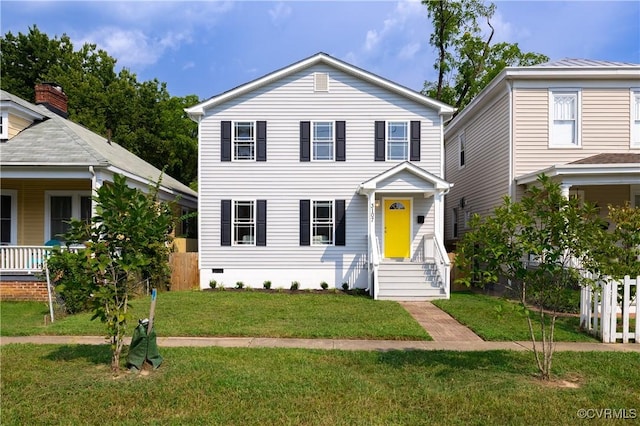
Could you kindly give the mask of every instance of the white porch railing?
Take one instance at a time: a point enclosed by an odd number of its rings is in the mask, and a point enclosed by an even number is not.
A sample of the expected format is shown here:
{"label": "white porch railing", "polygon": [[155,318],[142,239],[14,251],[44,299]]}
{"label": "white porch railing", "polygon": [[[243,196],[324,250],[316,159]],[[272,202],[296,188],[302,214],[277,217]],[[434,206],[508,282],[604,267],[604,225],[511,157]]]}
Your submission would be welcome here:
{"label": "white porch railing", "polygon": [[380,251],[379,238],[374,234],[370,234],[370,245],[369,262],[371,270],[370,272],[372,276],[371,281],[372,286],[371,293],[374,300],[378,300],[378,274],[381,256]]}
{"label": "white porch railing", "polygon": [[[591,333],[599,337],[605,343],[614,343],[619,340],[627,344],[631,339],[640,344],[640,322],[638,316],[640,312],[638,304],[638,288],[640,281],[640,276],[633,279],[626,275],[622,282],[611,280],[602,280],[597,282],[595,289],[590,286],[583,287],[581,291],[580,318],[581,326]],[[635,332],[630,328],[630,318],[635,318]],[[622,300],[618,300],[619,286],[622,286]],[[619,321],[621,321],[621,331],[618,331]],[[635,286],[635,292],[631,288]]]}
{"label": "white porch railing", "polygon": [[439,239],[437,234],[423,236],[424,256],[425,259],[433,259],[437,267],[438,273],[441,280],[441,285],[445,293],[447,300],[450,296],[450,261],[443,243]]}
{"label": "white porch railing", "polygon": [[0,272],[4,274],[11,273],[23,273],[32,274],[42,272],[45,260],[54,248],[49,246],[0,246]]}

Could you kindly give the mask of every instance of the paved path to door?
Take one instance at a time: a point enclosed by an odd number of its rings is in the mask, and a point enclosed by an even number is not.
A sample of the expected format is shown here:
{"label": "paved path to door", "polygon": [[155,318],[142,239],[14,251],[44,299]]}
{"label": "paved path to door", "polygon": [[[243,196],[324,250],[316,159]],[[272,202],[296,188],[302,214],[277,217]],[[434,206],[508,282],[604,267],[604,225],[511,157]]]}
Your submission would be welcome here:
{"label": "paved path to door", "polygon": [[468,328],[460,323],[444,311],[427,301],[428,302],[399,302],[428,333],[432,337],[435,342],[479,342],[483,340]]}

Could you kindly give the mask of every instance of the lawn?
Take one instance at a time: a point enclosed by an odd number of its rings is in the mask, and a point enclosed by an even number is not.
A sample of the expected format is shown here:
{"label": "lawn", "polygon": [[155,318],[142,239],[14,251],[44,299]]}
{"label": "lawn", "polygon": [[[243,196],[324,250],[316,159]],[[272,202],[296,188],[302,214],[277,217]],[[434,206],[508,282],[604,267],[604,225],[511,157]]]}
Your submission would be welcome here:
{"label": "lawn", "polygon": [[[389,301],[375,301],[367,297],[346,295],[342,293],[313,294],[302,292],[291,294],[287,291],[283,292],[264,293],[255,291],[207,291],[203,292],[163,292],[158,295],[155,320],[155,328],[159,336],[236,336],[302,338],[380,339],[401,340],[427,340],[431,339],[422,327],[398,303]],[[55,335],[103,335],[105,326],[97,320],[91,322],[89,313],[74,315],[58,319],[52,324],[44,326],[44,317],[48,312],[47,304],[30,302],[0,302],[0,331],[3,336],[40,334]],[[150,297],[142,297],[131,302],[132,325],[129,329],[130,336],[138,319],[148,317]]]}
{"label": "lawn", "polygon": [[[61,345],[6,345],[1,347],[2,381],[2,425],[43,424],[95,424],[118,425],[161,424],[261,425],[324,425],[511,424],[515,425],[594,424],[593,420],[580,420],[579,410],[618,410],[628,416],[638,416],[638,390],[640,386],[639,355],[635,353],[557,353],[554,358],[555,382],[550,385],[533,378],[535,367],[530,353],[511,351],[470,352],[424,351],[355,352],[257,348],[161,348],[165,363],[148,375],[124,373],[115,379],[109,371],[109,346]],[[563,380],[576,387],[560,386]],[[611,421],[600,418],[595,424]]]}
{"label": "lawn", "polygon": [[[434,304],[455,318],[461,323],[467,326],[486,341],[523,341],[530,340],[530,336],[525,315],[517,310],[517,304],[510,300],[469,292],[453,292],[449,300],[442,300],[434,301]],[[556,320],[555,341],[597,341],[596,339],[580,330],[580,323],[578,315],[563,315]],[[538,323],[538,317],[534,316],[534,329]]]}

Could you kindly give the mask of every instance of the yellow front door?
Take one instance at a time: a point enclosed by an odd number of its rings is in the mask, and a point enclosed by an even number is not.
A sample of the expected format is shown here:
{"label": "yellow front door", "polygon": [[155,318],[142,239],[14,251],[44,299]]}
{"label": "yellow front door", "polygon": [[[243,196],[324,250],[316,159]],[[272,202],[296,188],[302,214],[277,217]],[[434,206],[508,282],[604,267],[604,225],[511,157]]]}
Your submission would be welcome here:
{"label": "yellow front door", "polygon": [[384,199],[384,257],[389,258],[410,258],[410,200],[406,199]]}

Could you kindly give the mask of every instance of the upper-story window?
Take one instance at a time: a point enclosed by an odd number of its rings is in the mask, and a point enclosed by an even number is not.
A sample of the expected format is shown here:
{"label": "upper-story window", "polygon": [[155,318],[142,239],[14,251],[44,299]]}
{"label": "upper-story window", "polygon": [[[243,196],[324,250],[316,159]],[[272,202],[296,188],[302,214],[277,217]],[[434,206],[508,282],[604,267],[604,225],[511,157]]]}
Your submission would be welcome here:
{"label": "upper-story window", "polygon": [[332,161],[334,158],[334,122],[313,122],[312,125],[313,130],[312,134],[313,160],[315,161],[320,160]]}
{"label": "upper-story window", "polygon": [[466,157],[465,159],[466,149],[466,138],[464,133],[459,134],[459,168],[464,168],[466,163]]}
{"label": "upper-story window", "polygon": [[387,147],[387,160],[408,160],[409,146],[409,135],[408,122],[404,121],[400,122],[390,122],[387,123],[387,139],[386,143]]}
{"label": "upper-story window", "polygon": [[239,161],[249,160],[250,161],[255,160],[255,147],[256,143],[255,134],[255,122],[249,121],[245,121],[241,122],[233,122],[233,144],[234,160]]}
{"label": "upper-story window", "polygon": [[633,90],[631,98],[631,134],[630,147],[635,148],[640,148],[640,90]]}
{"label": "upper-story window", "polygon": [[549,147],[577,147],[581,147],[580,136],[580,92],[576,90],[570,90],[554,91],[550,91],[550,95],[549,103],[550,107],[549,116]]}

